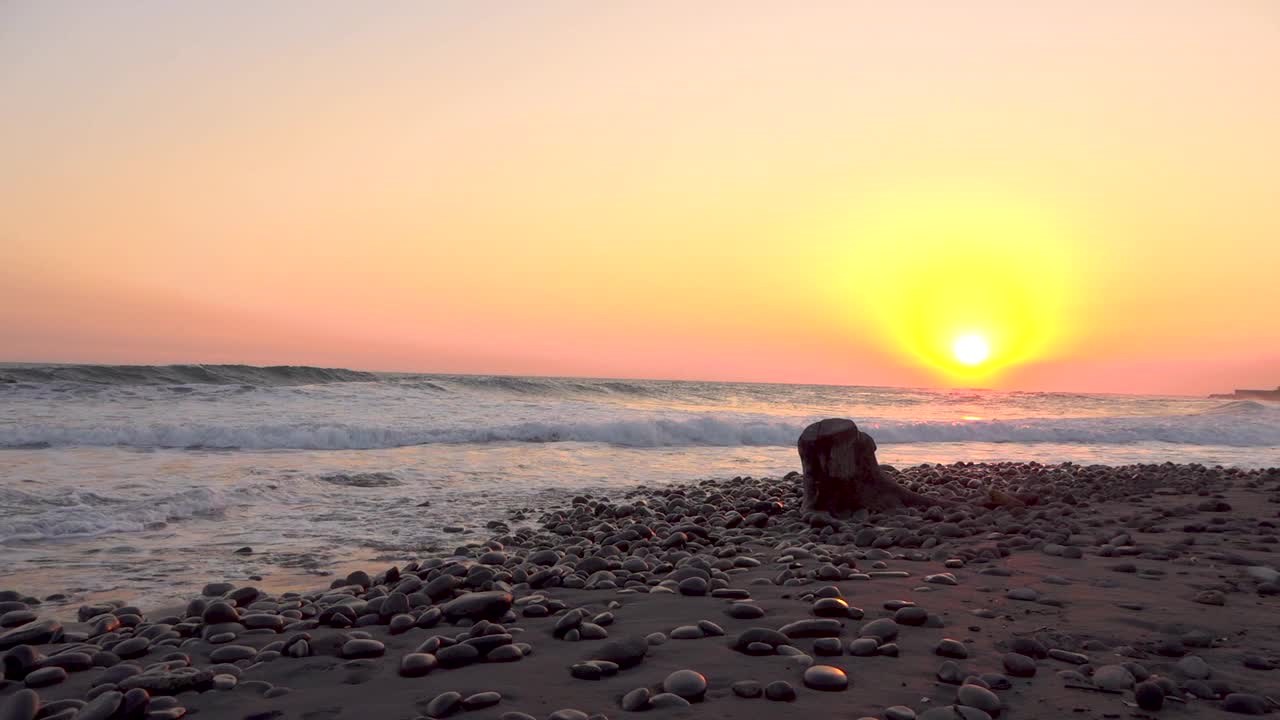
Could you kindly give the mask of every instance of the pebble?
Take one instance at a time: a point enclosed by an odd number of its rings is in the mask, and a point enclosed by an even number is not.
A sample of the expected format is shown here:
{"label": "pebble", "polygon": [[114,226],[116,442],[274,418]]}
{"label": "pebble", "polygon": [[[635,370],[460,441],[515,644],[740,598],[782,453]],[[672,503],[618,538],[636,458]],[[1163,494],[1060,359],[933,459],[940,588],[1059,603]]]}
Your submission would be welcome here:
{"label": "pebble", "polygon": [[461,703],[464,710],[475,710],[493,706],[499,703],[502,699],[502,695],[494,691],[487,691],[473,694],[464,698]]}
{"label": "pebble", "polygon": [[1010,674],[1016,677],[1033,677],[1036,673],[1036,665],[1034,660],[1028,656],[1013,652],[1005,654],[1002,658],[1003,665]]}
{"label": "pebble", "polygon": [[376,640],[365,638],[357,638],[349,640],[342,645],[341,654],[343,658],[352,659],[380,657],[384,654],[385,650],[384,644]]}
{"label": "pebble", "polygon": [[21,689],[6,698],[0,699],[0,720],[34,720],[40,708],[40,699],[35,691],[28,689]]}
{"label": "pebble", "polygon": [[967,647],[960,641],[948,638],[944,638],[938,642],[935,648],[935,653],[940,656],[958,659],[965,659],[969,657],[969,653]]}
{"label": "pebble", "polygon": [[899,626],[894,620],[885,618],[872,621],[863,625],[858,632],[861,637],[874,637],[883,642],[891,641],[897,638],[899,631]]}
{"label": "pebble", "polygon": [[685,669],[671,673],[664,680],[662,684],[664,692],[673,693],[691,701],[700,700],[707,690],[707,679],[701,674],[692,670]]}
{"label": "pebble", "polygon": [[441,607],[444,617],[451,622],[464,619],[497,621],[510,610],[514,599],[511,593],[500,591],[485,591],[465,594],[450,601]]}
{"label": "pebble", "polygon": [[1165,693],[1158,683],[1147,681],[1136,684],[1134,691],[1134,696],[1136,704],[1142,709],[1152,711],[1157,711],[1162,708],[1164,701]]}
{"label": "pebble", "polygon": [[481,658],[481,653],[474,645],[461,643],[438,649],[434,654],[441,668],[456,668],[465,666],[477,661]]}
{"label": "pebble", "polygon": [[438,661],[434,655],[426,653],[409,653],[402,657],[399,669],[399,674],[404,677],[414,678],[423,676],[429,673],[438,666]]}
{"label": "pebble", "polygon": [[45,667],[34,671],[28,674],[24,681],[25,685],[30,688],[41,688],[61,683],[67,679],[68,673],[62,667]]}
{"label": "pebble", "polygon": [[737,681],[731,684],[731,689],[734,694],[744,698],[755,698],[760,697],[763,691],[762,687],[759,682],[751,680]]}
{"label": "pebble", "polygon": [[653,709],[664,709],[689,707],[691,704],[689,700],[676,694],[668,692],[664,692],[653,695],[650,699],[650,707]]}
{"label": "pebble", "polygon": [[1096,669],[1092,677],[1093,683],[1103,689],[1119,691],[1127,690],[1133,687],[1135,683],[1134,675],[1125,667],[1121,665],[1105,665]]}
{"label": "pebble", "polygon": [[459,693],[455,691],[447,691],[437,695],[428,702],[425,711],[428,716],[434,718],[443,718],[448,716],[461,709],[463,696]]}
{"label": "pebble", "polygon": [[623,639],[611,641],[601,646],[594,654],[595,658],[613,662],[623,669],[632,667],[640,663],[648,652],[649,642],[644,637],[631,637]]}
{"label": "pebble", "polygon": [[646,709],[649,705],[651,693],[648,688],[641,687],[628,692],[622,697],[621,706],[624,711],[633,712],[640,711]]}
{"label": "pebble", "polygon": [[922,626],[927,622],[929,615],[927,611],[921,607],[913,605],[901,608],[894,613],[893,620],[896,624],[911,626]]}
{"label": "pebble", "polygon": [[812,689],[824,691],[842,691],[848,688],[849,682],[847,674],[839,668],[823,665],[812,665],[806,669],[803,675],[804,684]]}
{"label": "pebble", "polygon": [[727,607],[725,611],[730,618],[746,620],[755,619],[765,616],[765,612],[762,608],[752,603],[733,603]]}
{"label": "pebble", "polygon": [[1269,709],[1267,701],[1262,696],[1246,693],[1230,693],[1223,699],[1222,706],[1225,711],[1233,713],[1251,715],[1262,715],[1267,713]]}
{"label": "pebble", "polygon": [[764,695],[768,700],[779,701],[792,701],[796,699],[796,690],[789,682],[782,680],[778,680],[772,682],[765,686],[764,691]]}
{"label": "pebble", "polygon": [[991,715],[996,715],[1002,708],[1002,704],[998,696],[989,689],[976,685],[967,683],[960,686],[957,691],[957,704],[977,708]]}
{"label": "pebble", "polygon": [[121,692],[114,690],[108,690],[89,701],[77,714],[76,720],[109,720],[114,715],[121,704],[124,696]]}

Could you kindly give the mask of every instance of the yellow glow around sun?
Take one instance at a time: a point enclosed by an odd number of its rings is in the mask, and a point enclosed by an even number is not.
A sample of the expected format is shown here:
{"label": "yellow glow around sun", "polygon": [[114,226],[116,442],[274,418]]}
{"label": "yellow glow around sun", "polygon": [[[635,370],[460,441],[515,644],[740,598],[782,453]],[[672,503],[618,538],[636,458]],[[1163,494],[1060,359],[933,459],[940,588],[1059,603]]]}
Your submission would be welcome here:
{"label": "yellow glow around sun", "polygon": [[1048,355],[1070,332],[1065,302],[1070,280],[1070,259],[1061,224],[1032,204],[1006,194],[954,189],[944,191],[899,194],[858,209],[833,239],[839,260],[831,265],[832,287],[853,315],[873,318],[891,348],[909,362],[930,368],[952,383],[982,382],[997,376],[1003,369]]}

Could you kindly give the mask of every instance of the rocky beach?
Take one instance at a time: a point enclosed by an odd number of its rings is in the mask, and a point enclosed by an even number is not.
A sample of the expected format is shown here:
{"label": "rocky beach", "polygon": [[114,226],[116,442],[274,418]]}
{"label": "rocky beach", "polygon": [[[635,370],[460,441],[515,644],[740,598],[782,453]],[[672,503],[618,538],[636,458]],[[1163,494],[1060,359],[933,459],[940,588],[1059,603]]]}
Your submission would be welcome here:
{"label": "rocky beach", "polygon": [[411,562],[353,572],[311,592],[279,592],[238,582],[211,582],[182,608],[136,607],[129,598],[83,605],[73,618],[60,619],[24,593],[20,574],[0,596],[1,720],[111,720],[195,717],[248,719],[443,718],[580,720],[633,715],[692,717],[826,717],[910,719],[1201,717],[1274,713],[1280,694],[1280,574],[1276,557],[1280,468],[1237,469],[1190,464],[1100,465],[960,462],[880,469],[895,484],[947,505],[831,515],[807,510],[803,479],[797,471],[775,478],[744,477],[583,495],[534,515],[517,509],[488,521],[491,538]]}

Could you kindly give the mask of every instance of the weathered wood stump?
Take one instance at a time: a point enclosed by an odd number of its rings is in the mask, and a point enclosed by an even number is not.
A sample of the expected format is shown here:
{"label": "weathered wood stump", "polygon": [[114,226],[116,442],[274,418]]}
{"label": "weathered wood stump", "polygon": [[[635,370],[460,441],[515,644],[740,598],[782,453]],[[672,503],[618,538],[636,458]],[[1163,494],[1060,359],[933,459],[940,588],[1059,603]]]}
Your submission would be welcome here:
{"label": "weathered wood stump", "polygon": [[858,510],[882,511],[907,506],[952,506],[953,502],[919,494],[900,486],[882,472],[876,458],[876,444],[870,436],[859,430],[854,422],[848,419],[825,419],[807,426],[798,440],[798,451],[802,462],[804,491],[803,510],[812,512],[827,513],[835,517],[846,516]]}

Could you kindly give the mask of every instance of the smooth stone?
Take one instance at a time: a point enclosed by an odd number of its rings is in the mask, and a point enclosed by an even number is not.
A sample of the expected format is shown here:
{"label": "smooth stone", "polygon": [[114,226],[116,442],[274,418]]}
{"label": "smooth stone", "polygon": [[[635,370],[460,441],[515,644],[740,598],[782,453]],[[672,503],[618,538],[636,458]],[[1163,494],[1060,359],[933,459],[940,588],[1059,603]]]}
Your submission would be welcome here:
{"label": "smooth stone", "polygon": [[35,691],[28,689],[23,689],[0,701],[0,720],[34,720],[40,709],[40,699]]}
{"label": "smooth stone", "polygon": [[916,720],[917,716],[914,710],[908,707],[899,705],[886,708],[883,713],[884,720]]}
{"label": "smooth stone", "polygon": [[1036,675],[1036,666],[1035,661],[1031,658],[1021,654],[1012,652],[1006,654],[1002,657],[1002,661],[1005,668],[1010,674],[1016,677],[1030,677]]}
{"label": "smooth stone", "polygon": [[843,650],[843,642],[838,638],[820,638],[814,641],[814,653],[821,656],[837,656],[842,654]]}
{"label": "smooth stone", "polygon": [[1092,677],[1093,683],[1099,687],[1107,690],[1120,691],[1127,690],[1133,687],[1135,683],[1134,675],[1128,669],[1121,665],[1104,665],[1095,670]]}
{"label": "smooth stone", "polygon": [[60,667],[44,667],[28,674],[24,680],[24,684],[30,688],[41,688],[57,684],[66,680],[68,676],[67,671]]}
{"label": "smooth stone", "polygon": [[341,652],[342,657],[348,659],[370,658],[379,657],[383,655],[385,651],[385,645],[379,641],[367,638],[358,638],[349,640],[342,645]]}
{"label": "smooth stone", "polygon": [[796,699],[796,690],[789,682],[782,680],[778,680],[770,683],[765,687],[764,692],[766,699],[777,701],[784,701],[788,702]]}
{"label": "smooth stone", "polygon": [[896,624],[911,626],[922,626],[927,622],[929,614],[925,609],[918,606],[910,606],[901,608],[894,613],[893,620]]}
{"label": "smooth stone", "polygon": [[493,691],[486,691],[484,692],[476,693],[466,697],[462,701],[462,705],[465,710],[472,710],[486,708],[497,704],[502,700],[502,696],[499,692]]}
{"label": "smooth stone", "polygon": [[771,649],[789,642],[787,636],[773,629],[756,627],[749,629],[738,635],[733,644],[734,649],[744,652],[748,651],[749,646],[753,643],[762,643]]}
{"label": "smooth stone", "polygon": [[234,606],[224,601],[218,601],[207,606],[201,616],[202,621],[207,625],[213,625],[227,623],[234,623],[239,621],[239,616]]}
{"label": "smooth stone", "polygon": [[862,625],[859,631],[859,635],[863,637],[873,637],[877,638],[882,642],[886,642],[891,641],[897,638],[899,631],[899,626],[893,619],[883,618]]}
{"label": "smooth stone", "polygon": [[500,591],[484,591],[465,594],[450,601],[441,607],[442,612],[447,620],[452,621],[463,619],[498,621],[510,610],[514,599],[511,593]]}
{"label": "smooth stone", "polygon": [[848,688],[849,682],[847,674],[839,668],[823,665],[812,665],[806,669],[803,675],[803,680],[806,686],[816,690],[827,691],[842,691]]}
{"label": "smooth stone", "polygon": [[709,587],[708,581],[700,577],[689,577],[679,582],[678,587],[680,594],[688,596],[701,596],[706,595]]}
{"label": "smooth stone", "polygon": [[45,620],[27,624],[0,634],[0,651],[8,650],[19,645],[41,645],[53,642],[63,634],[62,624],[54,620]]}
{"label": "smooth stone", "polygon": [[448,716],[461,709],[463,696],[459,693],[455,691],[447,691],[436,696],[429,701],[425,709],[426,714],[433,718],[443,718]]}
{"label": "smooth stone", "polygon": [[789,638],[836,637],[842,632],[843,626],[838,620],[826,618],[810,618],[789,623],[780,628],[779,632]]}
{"label": "smooth stone", "polygon": [[689,707],[691,703],[685,698],[673,693],[667,692],[654,694],[650,699],[650,707],[654,709],[677,708]]}
{"label": "smooth stone", "polygon": [[936,677],[941,682],[954,685],[961,685],[968,674],[954,662],[948,660],[943,662],[936,673]]}
{"label": "smooth stone", "polygon": [[404,677],[420,677],[429,673],[437,667],[439,663],[434,655],[426,653],[409,653],[402,658],[399,669],[399,674]]}
{"label": "smooth stone", "polygon": [[944,638],[938,642],[935,648],[935,653],[940,656],[958,659],[965,659],[969,657],[969,653],[967,647],[961,642],[957,640],[949,638]]}
{"label": "smooth stone", "polygon": [[1222,707],[1225,711],[1238,714],[1255,715],[1267,714],[1269,707],[1266,699],[1258,695],[1246,693],[1230,693],[1223,700]]}
{"label": "smooth stone", "polygon": [[764,616],[765,612],[762,608],[752,603],[733,603],[726,608],[726,614],[730,617],[736,619],[745,620],[756,619]]}
{"label": "smooth stone", "polygon": [[249,646],[232,644],[230,645],[223,645],[216,648],[210,653],[210,660],[215,663],[233,663],[240,660],[247,660],[254,657],[259,653],[256,649]]}
{"label": "smooth stone", "polygon": [[820,617],[837,618],[847,618],[849,614],[849,605],[843,598],[835,597],[827,597],[816,600],[812,606],[812,610],[813,614]]}
{"label": "smooth stone", "polygon": [[761,696],[763,689],[759,682],[751,680],[743,680],[732,683],[731,688],[732,692],[739,697],[748,698],[756,698]]}
{"label": "smooth stone", "polygon": [[512,662],[517,661],[523,658],[525,653],[519,645],[512,644],[510,645],[503,645],[493,649],[485,655],[486,662]]}
{"label": "smooth stone", "polygon": [[875,655],[879,646],[879,641],[875,638],[860,638],[854,640],[849,643],[849,654],[854,656],[865,657]]}
{"label": "smooth stone", "polygon": [[640,711],[646,709],[649,705],[651,693],[648,688],[641,687],[628,692],[623,697],[621,701],[621,706],[624,711],[631,712]]}
{"label": "smooth stone", "polygon": [[1196,679],[1206,679],[1210,677],[1213,672],[1207,662],[1200,657],[1195,655],[1185,657],[1179,660],[1176,665],[1177,669],[1184,675],[1189,678]]}
{"label": "smooth stone", "polygon": [[977,708],[993,715],[1001,710],[1002,704],[998,696],[990,690],[974,684],[965,684],[960,686],[957,692],[957,702],[961,705]]}
{"label": "smooth stone", "polygon": [[76,720],[108,720],[115,714],[123,699],[123,693],[115,690],[108,690],[89,701],[79,712],[76,716]]}
{"label": "smooth stone", "polygon": [[692,670],[684,669],[669,674],[664,680],[662,686],[664,691],[678,695],[688,700],[698,700],[704,695],[707,689],[707,679],[702,674]]}
{"label": "smooth stone", "polygon": [[606,660],[614,663],[623,669],[632,667],[640,663],[648,652],[649,643],[646,638],[633,636],[624,639],[611,641],[603,645],[594,652],[594,659]]}
{"label": "smooth stone", "polygon": [[438,649],[434,654],[441,668],[458,668],[478,661],[481,657],[480,651],[473,645],[462,643]]}
{"label": "smooth stone", "polygon": [[1163,706],[1165,694],[1163,688],[1156,682],[1145,681],[1137,684],[1134,690],[1134,697],[1137,704],[1141,709],[1152,711],[1159,711]]}

